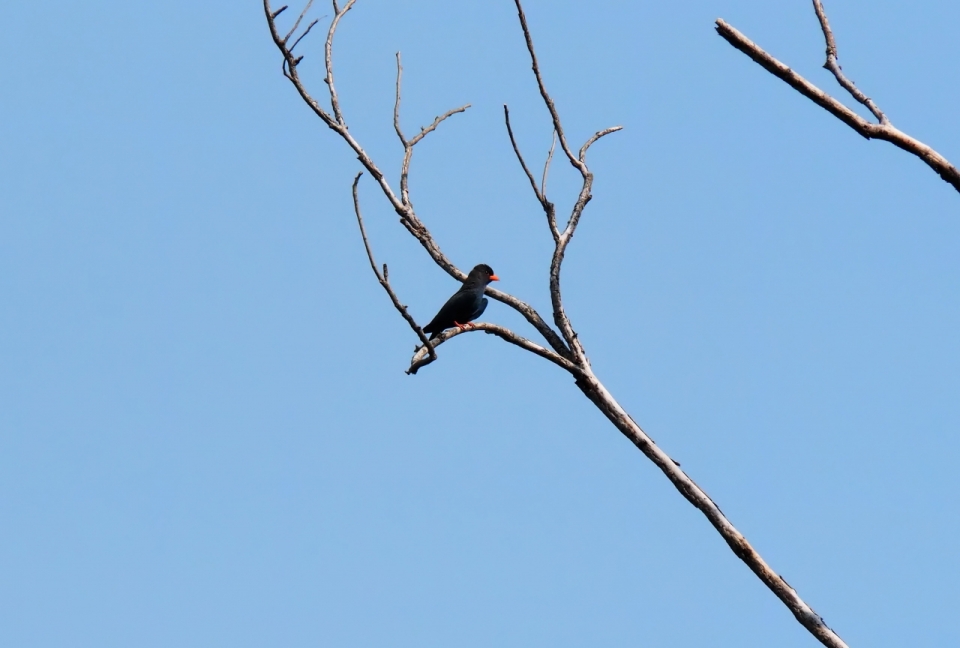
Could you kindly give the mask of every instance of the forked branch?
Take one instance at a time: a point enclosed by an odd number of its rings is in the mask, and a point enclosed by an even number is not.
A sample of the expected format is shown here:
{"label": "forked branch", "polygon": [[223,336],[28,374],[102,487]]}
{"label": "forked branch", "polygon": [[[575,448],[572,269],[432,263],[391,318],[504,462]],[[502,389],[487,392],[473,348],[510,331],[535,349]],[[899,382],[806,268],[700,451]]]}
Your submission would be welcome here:
{"label": "forked branch", "polygon": [[400,184],[401,188],[401,199],[405,205],[410,206],[408,181],[410,164],[412,157],[414,146],[418,143],[428,134],[433,131],[445,120],[455,114],[464,112],[472,106],[468,104],[449,110],[441,116],[436,117],[430,125],[421,129],[419,133],[408,141],[403,133],[400,123],[400,114],[402,79],[402,71],[401,54],[397,51],[396,56],[397,71],[396,80],[396,90],[394,110],[394,128],[404,148],[404,155],[401,168]]}
{"label": "forked branch", "polygon": [[[453,328],[443,332],[431,342],[434,348],[461,334],[476,331],[482,331],[496,336],[512,344],[550,361],[569,372],[575,376],[584,376],[585,374],[579,366],[562,356],[515,333],[509,329],[495,324],[483,322],[473,322],[463,328]],[[415,375],[420,368],[432,362],[435,358],[429,357],[430,349],[426,346],[421,346],[416,349],[406,373]]]}
{"label": "forked branch", "polygon": [[[386,264],[382,273],[378,270],[366,233],[359,205],[358,192],[359,173],[353,183],[354,207],[368,259],[375,275],[397,310],[419,337],[422,345],[416,349],[407,373],[413,374],[437,358],[436,347],[465,332],[484,331],[547,360],[567,371],[575,380],[577,386],[632,443],[658,467],[688,501],[700,510],[734,552],[789,609],[806,628],[825,645],[835,648],[845,648],[845,644],[778,574],[772,570],[746,539],[728,520],[713,501],[632,419],[597,378],[563,307],[560,283],[560,270],[565,253],[591,195],[593,176],[586,162],[586,154],[591,145],[606,135],[619,130],[620,126],[599,130],[587,140],[575,156],[569,145],[556,106],[546,90],[520,0],[514,0],[539,90],[551,116],[554,137],[571,163],[581,173],[582,185],[567,222],[561,231],[557,225],[552,204],[546,197],[546,180],[554,149],[551,145],[539,188],[516,143],[505,106],[505,119],[513,148],[534,193],[547,215],[555,245],[549,271],[550,292],[558,333],[546,323],[532,307],[513,296],[487,287],[486,294],[518,311],[547,341],[551,349],[533,342],[501,326],[488,323],[476,323],[462,329],[445,331],[430,341],[390,287]],[[338,23],[356,2],[349,0],[342,8],[333,0],[334,15],[325,42],[325,77],[331,109],[323,109],[304,87],[296,69],[302,59],[294,57],[286,42],[294,35],[303,13],[287,37],[280,37],[275,22],[283,9],[271,12],[268,0],[264,0],[264,9],[273,39],[283,56],[283,71],[303,99],[328,127],[340,136],[357,155],[361,164],[374,178],[409,233],[417,239],[438,266],[461,282],[467,277],[442,252],[426,226],[416,214],[409,196],[408,177],[413,147],[448,117],[465,110],[467,106],[448,111],[411,139],[406,138],[400,125],[402,67],[398,53],[394,127],[404,149],[399,196],[394,193],[385,177],[349,131],[334,86],[332,59],[332,43]]]}
{"label": "forked branch", "polygon": [[836,41],[826,15],[821,0],[812,0],[824,36],[826,47],[826,61],[823,67],[832,73],[841,87],[848,91],[854,99],[869,109],[880,123],[870,122],[769,54],[733,27],[721,19],[715,21],[718,34],[765,69],[832,114],[865,138],[884,140],[916,156],[929,166],[946,182],[960,193],[960,171],[943,156],[929,146],[896,128],[874,102],[853,84],[844,74],[838,62]]}
{"label": "forked branch", "polygon": [[[263,0],[264,12],[272,38],[283,58],[283,73],[294,86],[300,96],[313,112],[355,152],[361,164],[377,182],[382,192],[400,218],[401,223],[408,232],[413,235],[438,266],[458,281],[463,281],[467,276],[445,255],[415,212],[412,205],[396,195],[385,175],[350,132],[340,109],[333,78],[332,46],[337,26],[356,1],[351,0],[341,9],[334,0],[334,14],[325,43],[325,81],[331,106],[336,106],[331,115],[309,92],[298,72],[297,67],[302,58],[295,57],[278,31],[276,20],[286,7],[272,12],[269,0]],[[510,294],[488,287],[485,294],[517,311],[544,337],[555,351],[566,358],[571,353],[560,336],[549,326],[532,306]]]}

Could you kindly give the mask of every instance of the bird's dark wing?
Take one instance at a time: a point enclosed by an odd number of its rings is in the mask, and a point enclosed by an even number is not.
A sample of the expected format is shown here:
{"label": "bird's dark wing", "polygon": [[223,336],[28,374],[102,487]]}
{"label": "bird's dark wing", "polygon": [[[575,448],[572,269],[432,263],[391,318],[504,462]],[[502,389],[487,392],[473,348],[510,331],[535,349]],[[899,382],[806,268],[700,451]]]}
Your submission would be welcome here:
{"label": "bird's dark wing", "polygon": [[485,297],[480,299],[480,303],[473,314],[469,318],[467,321],[473,321],[480,317],[485,310],[488,304],[488,301]]}
{"label": "bird's dark wing", "polygon": [[444,330],[453,326],[457,323],[464,324],[470,321],[484,311],[487,299],[482,298],[482,294],[472,290],[460,290],[451,297],[441,308],[435,317],[423,328],[424,332],[432,333],[431,339],[435,338]]}

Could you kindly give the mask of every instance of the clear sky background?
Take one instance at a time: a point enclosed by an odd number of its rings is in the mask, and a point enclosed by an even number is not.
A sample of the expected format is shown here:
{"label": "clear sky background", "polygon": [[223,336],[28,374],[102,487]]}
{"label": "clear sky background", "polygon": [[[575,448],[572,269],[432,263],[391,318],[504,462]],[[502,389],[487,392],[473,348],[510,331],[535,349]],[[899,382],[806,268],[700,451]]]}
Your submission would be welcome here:
{"label": "clear sky background", "polygon": [[[559,369],[487,335],[467,334],[442,347],[441,360],[413,378],[404,374],[415,340],[369,272],[351,211],[349,184],[360,166],[286,83],[258,2],[53,2],[5,2],[0,76],[0,646],[21,647],[811,646],[816,644],[664,477],[596,411]],[[886,143],[865,140],[739,53],[713,32],[718,16],[851,106],[824,69],[822,36],[809,1],[584,2],[527,0],[527,10],[548,86],[577,145],[598,128],[624,125],[589,154],[597,185],[565,264],[566,305],[598,375],[636,419],[716,501],[761,553],[852,647],[960,645],[960,471],[960,195],[919,161]],[[520,144],[537,167],[550,144],[550,124],[533,82],[512,2],[360,1],[342,25],[336,51],[339,90],[351,129],[395,183],[401,151],[391,128],[395,50],[405,55],[404,124],[409,133],[450,107],[472,102],[417,149],[411,180],[415,207],[460,268],[488,262],[507,290],[548,313],[547,276],[550,242],[544,219],[510,150],[501,105],[511,105]],[[828,1],[845,70],[899,126],[960,164],[960,3]],[[422,253],[366,177],[360,190],[374,250],[414,315],[425,323],[457,285]],[[304,73],[321,96],[322,31],[302,45]],[[574,197],[576,175],[560,160],[549,185],[561,209]],[[514,312],[493,301],[483,318],[538,337]]]}

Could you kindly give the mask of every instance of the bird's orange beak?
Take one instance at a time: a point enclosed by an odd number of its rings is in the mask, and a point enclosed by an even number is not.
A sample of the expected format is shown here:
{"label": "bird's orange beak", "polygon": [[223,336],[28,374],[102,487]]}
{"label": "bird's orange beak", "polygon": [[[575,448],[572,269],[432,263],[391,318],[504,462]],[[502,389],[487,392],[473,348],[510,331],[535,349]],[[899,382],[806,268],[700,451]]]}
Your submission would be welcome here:
{"label": "bird's orange beak", "polygon": [[494,274],[490,276],[490,281],[498,281],[500,280],[499,277]]}

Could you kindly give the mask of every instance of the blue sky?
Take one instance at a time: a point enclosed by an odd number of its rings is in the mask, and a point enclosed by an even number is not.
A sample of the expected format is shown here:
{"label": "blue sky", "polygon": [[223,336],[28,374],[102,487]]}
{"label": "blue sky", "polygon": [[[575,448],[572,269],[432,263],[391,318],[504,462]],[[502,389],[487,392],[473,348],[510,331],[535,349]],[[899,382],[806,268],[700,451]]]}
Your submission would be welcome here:
{"label": "blue sky", "polygon": [[[3,646],[812,646],[814,641],[647,460],[609,425],[557,368],[486,335],[466,335],[441,348],[441,360],[413,378],[402,373],[416,340],[370,274],[352,215],[349,184],[360,166],[286,84],[258,2],[54,2],[6,6],[7,35],[0,44],[0,640]],[[574,143],[606,125],[625,126],[590,150],[596,190],[564,264],[565,303],[598,375],[644,428],[709,493],[752,543],[851,646],[957,645],[959,592],[960,458],[960,195],[919,161],[883,142],[868,142],[755,65],[713,33],[713,20],[722,17],[797,71],[847,102],[822,66],[823,42],[810,3],[717,0],[676,3],[525,2],[546,80]],[[454,105],[473,103],[418,147],[410,179],[416,210],[460,268],[488,262],[506,289],[548,314],[549,234],[503,132],[502,105],[508,102],[524,153],[537,165],[550,145],[550,125],[531,76],[512,2],[360,1],[342,25],[335,55],[342,103],[352,131],[395,182],[401,153],[391,123],[395,50],[405,57],[404,125],[409,133]],[[828,2],[844,69],[899,127],[960,163],[959,6],[955,3]],[[426,322],[456,286],[409,238],[367,177],[360,192],[374,250],[413,315]],[[576,195],[574,171],[557,162],[549,186],[561,210]],[[303,72],[320,95],[321,39],[303,43]],[[537,337],[516,314],[493,302],[483,318]]]}

